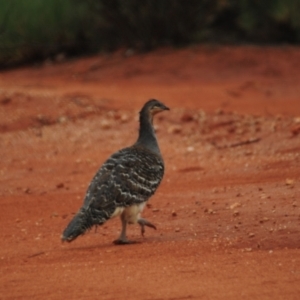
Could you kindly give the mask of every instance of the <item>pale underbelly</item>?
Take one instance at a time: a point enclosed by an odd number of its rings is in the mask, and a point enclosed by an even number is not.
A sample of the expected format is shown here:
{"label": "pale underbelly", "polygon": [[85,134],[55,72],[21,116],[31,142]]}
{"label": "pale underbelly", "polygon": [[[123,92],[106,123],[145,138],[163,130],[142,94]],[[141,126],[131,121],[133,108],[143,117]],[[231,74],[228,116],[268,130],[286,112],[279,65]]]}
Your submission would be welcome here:
{"label": "pale underbelly", "polygon": [[137,222],[140,217],[140,215],[144,208],[146,204],[146,202],[143,202],[143,203],[126,207],[117,207],[111,217],[111,218],[116,217],[122,215],[122,216],[129,224],[133,224],[137,223]]}

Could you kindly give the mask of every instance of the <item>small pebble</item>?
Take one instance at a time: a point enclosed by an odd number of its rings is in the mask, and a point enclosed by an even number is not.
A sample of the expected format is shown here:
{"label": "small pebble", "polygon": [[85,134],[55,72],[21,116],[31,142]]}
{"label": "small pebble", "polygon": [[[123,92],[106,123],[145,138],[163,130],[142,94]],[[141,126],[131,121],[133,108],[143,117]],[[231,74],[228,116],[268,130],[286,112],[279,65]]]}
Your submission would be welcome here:
{"label": "small pebble", "polygon": [[31,194],[31,189],[29,188],[25,188],[24,191],[26,194]]}
{"label": "small pebble", "polygon": [[241,203],[237,202],[235,203],[234,203],[230,205],[230,209],[234,209],[241,206]]}
{"label": "small pebble", "polygon": [[181,133],[182,131],[182,127],[179,125],[172,125],[174,126],[170,126],[168,129],[168,133],[177,134]]}
{"label": "small pebble", "polygon": [[111,123],[107,120],[102,120],[100,124],[101,128],[104,129],[110,129],[112,127]]}
{"label": "small pebble", "polygon": [[64,187],[64,183],[60,183],[56,185],[57,188],[60,189],[58,188],[63,188]]}
{"label": "small pebble", "polygon": [[263,218],[258,222],[263,223],[269,221],[269,218],[265,217]]}
{"label": "small pebble", "polygon": [[287,184],[285,185],[292,186],[294,185],[294,180],[292,179],[286,179],[285,183]]}
{"label": "small pebble", "polygon": [[234,211],[233,216],[236,217],[240,215],[239,211]]}
{"label": "small pebble", "polygon": [[181,121],[184,122],[188,122],[193,121],[194,118],[193,115],[192,115],[188,113],[184,113],[181,117]]}

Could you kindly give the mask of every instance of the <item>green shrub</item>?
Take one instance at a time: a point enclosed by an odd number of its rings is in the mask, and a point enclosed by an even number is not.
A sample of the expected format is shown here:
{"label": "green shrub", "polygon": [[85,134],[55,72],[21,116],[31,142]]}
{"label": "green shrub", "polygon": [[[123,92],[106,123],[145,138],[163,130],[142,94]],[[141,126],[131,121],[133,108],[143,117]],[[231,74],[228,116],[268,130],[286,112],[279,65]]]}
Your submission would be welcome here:
{"label": "green shrub", "polygon": [[[102,46],[112,48],[124,45],[130,47],[148,49],[164,44],[177,45],[207,41],[234,43],[240,41],[247,42],[270,43],[287,42],[296,43],[300,41],[300,0],[187,0],[109,0],[85,0],[96,18],[95,29],[103,42]],[[75,0],[80,2],[84,0]]]}
{"label": "green shrub", "polygon": [[86,0],[90,8],[98,17],[98,22],[96,26],[97,31],[109,48],[125,45],[129,47],[133,47],[147,50],[157,46],[166,44],[175,45],[180,45],[194,42],[198,32],[210,25],[219,8],[218,1],[214,0],[188,0],[190,1],[182,0],[131,0],[127,1],[119,0],[112,0],[108,1],[102,0]]}
{"label": "green shrub", "polygon": [[239,1],[236,1],[238,12],[237,24],[246,34],[249,39],[259,42],[290,42],[294,43],[300,41],[300,0],[266,0],[262,1],[244,0]]}
{"label": "green shrub", "polygon": [[235,43],[239,42],[266,43],[300,43],[300,0],[149,0],[0,0],[0,65],[10,65],[50,57],[62,52],[68,55],[103,50],[111,50],[121,47],[129,47],[141,50],[147,50],[163,45],[183,45],[202,42]]}
{"label": "green shrub", "polygon": [[73,0],[51,0],[47,1],[39,0],[0,0],[0,64],[5,65],[9,65],[34,59],[45,58],[60,52],[78,52],[82,50],[86,50],[87,36],[84,31],[91,26],[91,21],[87,18],[88,14],[88,9],[84,2],[74,4]]}

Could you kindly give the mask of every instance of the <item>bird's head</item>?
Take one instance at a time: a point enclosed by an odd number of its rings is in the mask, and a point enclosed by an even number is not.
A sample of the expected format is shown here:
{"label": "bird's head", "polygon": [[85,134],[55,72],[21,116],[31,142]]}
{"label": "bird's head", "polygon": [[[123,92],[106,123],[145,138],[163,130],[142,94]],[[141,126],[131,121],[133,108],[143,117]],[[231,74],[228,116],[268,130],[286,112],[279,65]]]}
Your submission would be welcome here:
{"label": "bird's head", "polygon": [[155,131],[153,127],[153,117],[158,113],[170,109],[161,102],[155,99],[151,99],[145,103],[141,111],[140,112],[140,123],[139,136],[137,141],[136,144],[145,147],[158,154],[160,154],[160,151],[157,142],[155,134]]}
{"label": "bird's head", "polygon": [[152,117],[156,114],[160,112],[165,110],[169,110],[170,109],[161,102],[155,99],[150,99],[152,100],[147,101],[143,107],[140,113],[141,115],[143,114],[147,114]]}

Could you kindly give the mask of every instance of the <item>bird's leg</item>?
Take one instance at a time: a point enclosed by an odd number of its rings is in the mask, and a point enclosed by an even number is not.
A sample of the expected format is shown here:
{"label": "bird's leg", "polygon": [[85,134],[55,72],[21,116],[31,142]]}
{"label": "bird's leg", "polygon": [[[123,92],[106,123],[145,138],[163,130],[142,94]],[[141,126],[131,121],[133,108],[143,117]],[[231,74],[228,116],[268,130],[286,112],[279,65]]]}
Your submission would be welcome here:
{"label": "bird's leg", "polygon": [[118,239],[113,242],[115,244],[120,245],[136,243],[133,241],[131,241],[127,239],[126,234],[127,221],[125,219],[123,213],[120,218],[121,219],[122,227],[121,233]]}
{"label": "bird's leg", "polygon": [[145,230],[145,228],[143,227],[147,226],[152,228],[156,230],[156,226],[147,220],[142,218],[140,218],[139,220],[138,218],[138,223],[141,227],[141,232],[142,236],[144,236]]}

